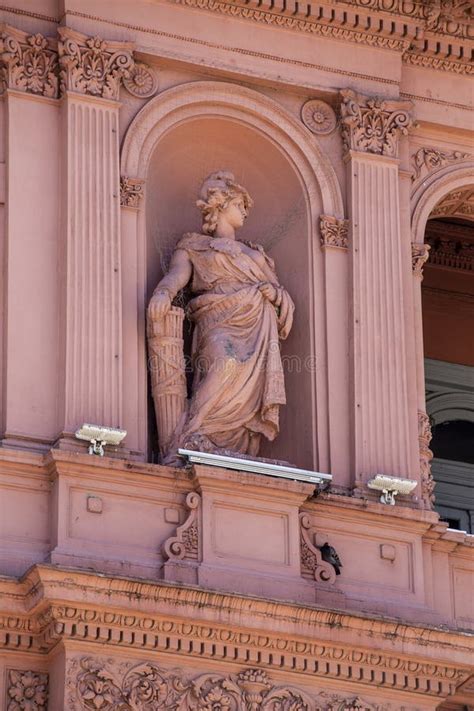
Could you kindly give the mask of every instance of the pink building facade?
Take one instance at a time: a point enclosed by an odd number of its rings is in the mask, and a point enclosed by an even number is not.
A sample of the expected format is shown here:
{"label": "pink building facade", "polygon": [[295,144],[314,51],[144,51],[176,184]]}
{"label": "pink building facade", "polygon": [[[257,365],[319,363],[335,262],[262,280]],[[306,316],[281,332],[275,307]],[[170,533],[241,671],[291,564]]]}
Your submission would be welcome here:
{"label": "pink building facade", "polygon": [[[461,0],[322,0],[315,4],[212,0],[61,0],[11,1],[1,8],[0,193],[1,344],[0,553],[0,708],[10,711],[155,711],[335,711],[460,710],[474,706],[473,644],[474,614],[474,455],[474,284],[472,96],[472,8]],[[201,464],[181,469],[160,465],[148,374],[145,317],[149,299],[181,234],[201,227],[194,203],[203,178],[220,167],[231,170],[256,201],[242,236],[265,246],[296,305],[294,328],[282,347],[287,395],[279,437],[261,455],[332,476],[331,487],[316,492],[313,484]],[[96,458],[74,434],[86,422],[127,430],[123,443]],[[417,488],[387,506],[367,484],[378,475],[414,481]],[[321,552],[327,542],[343,561],[340,571]]]}

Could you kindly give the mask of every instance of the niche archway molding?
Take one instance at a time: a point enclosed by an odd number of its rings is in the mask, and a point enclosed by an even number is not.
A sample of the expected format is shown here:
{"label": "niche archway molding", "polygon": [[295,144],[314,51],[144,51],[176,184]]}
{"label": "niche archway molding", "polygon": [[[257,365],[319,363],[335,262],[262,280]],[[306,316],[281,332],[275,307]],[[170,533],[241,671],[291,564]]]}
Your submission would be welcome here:
{"label": "niche archway molding", "polygon": [[[171,88],[149,101],[130,124],[124,139],[121,155],[121,176],[145,181],[144,197],[138,211],[125,207],[122,211],[122,272],[124,363],[124,401],[127,405],[124,426],[128,430],[130,446],[141,459],[147,448],[147,388],[145,326],[147,224],[146,220],[147,180],[149,166],[161,140],[171,131],[185,122],[203,118],[227,119],[258,132],[281,152],[298,177],[307,206],[309,238],[312,255],[312,283],[317,284],[322,281],[322,258],[319,248],[319,215],[324,214],[345,218],[341,189],[334,169],[315,138],[300,121],[274,101],[256,91],[226,82],[198,81]],[[328,467],[329,458],[328,370],[320,367],[314,375],[314,387],[311,395],[315,430],[313,446],[320,467]],[[311,321],[313,355],[325,364],[326,336],[326,318],[320,303],[315,317],[315,297],[310,295],[312,316]]]}

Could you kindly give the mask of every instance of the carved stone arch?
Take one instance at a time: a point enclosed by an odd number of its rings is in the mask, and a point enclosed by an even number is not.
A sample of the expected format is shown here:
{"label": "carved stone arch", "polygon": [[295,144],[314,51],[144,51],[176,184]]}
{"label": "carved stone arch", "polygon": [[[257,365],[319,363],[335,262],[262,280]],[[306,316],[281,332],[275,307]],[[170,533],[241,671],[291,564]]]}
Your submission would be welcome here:
{"label": "carved stone arch", "polygon": [[435,171],[427,177],[415,191],[412,196],[411,202],[412,226],[412,242],[421,244],[424,242],[426,224],[433,209],[441,200],[452,191],[473,184],[474,161],[468,160]]}
{"label": "carved stone arch", "polygon": [[[124,139],[121,156],[121,176],[144,184],[138,210],[132,210],[125,203],[122,212],[122,238],[124,326],[124,372],[133,375],[124,379],[124,400],[129,403],[127,421],[124,425],[129,433],[130,445],[143,454],[146,449],[147,413],[146,387],[147,383],[144,320],[146,304],[146,261],[148,195],[146,182],[153,157],[174,131],[194,121],[216,119],[232,122],[260,136],[280,154],[295,176],[305,205],[308,243],[308,268],[314,293],[309,297],[310,325],[308,331],[312,349],[305,354],[312,362],[325,363],[326,335],[322,258],[319,242],[319,218],[322,213],[340,219],[344,218],[342,193],[336,174],[327,156],[323,153],[316,137],[308,131],[300,121],[274,101],[256,91],[226,82],[199,81],[169,89],[148,102],[131,123]],[[324,366],[311,369],[311,391],[307,399],[312,413],[312,450],[314,458],[312,465],[326,472],[328,465],[328,391],[327,372]],[[130,264],[134,270],[135,277],[130,274]]]}
{"label": "carved stone arch", "polygon": [[427,397],[426,406],[427,404],[427,411],[434,425],[455,420],[462,420],[474,423],[474,393],[460,392],[449,392],[440,394],[436,393]]}
{"label": "carved stone arch", "polygon": [[256,91],[226,82],[202,81],[185,84],[169,89],[148,102],[135,118],[127,130],[121,154],[121,175],[146,179],[147,166],[158,141],[174,125],[187,119],[218,111],[220,116],[237,118],[262,132],[284,150],[300,171],[306,185],[319,188],[322,198],[324,213],[342,219],[344,215],[342,194],[336,174],[328,158],[322,151],[316,138],[293,116],[276,102]]}

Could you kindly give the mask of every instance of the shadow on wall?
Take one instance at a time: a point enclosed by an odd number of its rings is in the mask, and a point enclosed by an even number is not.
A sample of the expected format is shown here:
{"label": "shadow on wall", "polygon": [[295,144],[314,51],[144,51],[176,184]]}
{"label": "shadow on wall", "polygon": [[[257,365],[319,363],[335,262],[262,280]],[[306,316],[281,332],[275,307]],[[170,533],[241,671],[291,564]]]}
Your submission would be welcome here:
{"label": "shadow on wall", "polygon": [[309,227],[309,214],[303,186],[293,167],[279,149],[257,131],[230,120],[217,118],[201,118],[188,121],[171,130],[159,143],[151,160],[147,180],[147,293],[148,299],[167,266],[175,244],[184,232],[200,231],[200,215],[195,204],[202,181],[210,172],[223,168],[233,172],[238,182],[247,188],[255,203],[245,224],[238,234],[239,239],[260,243],[275,261],[280,281],[289,291],[296,304],[295,320],[291,335],[281,346],[286,375],[287,406],[280,410],[281,432],[278,439],[262,446],[261,455],[287,460],[302,467],[313,468],[312,415],[313,370],[316,366],[311,351],[311,298]]}

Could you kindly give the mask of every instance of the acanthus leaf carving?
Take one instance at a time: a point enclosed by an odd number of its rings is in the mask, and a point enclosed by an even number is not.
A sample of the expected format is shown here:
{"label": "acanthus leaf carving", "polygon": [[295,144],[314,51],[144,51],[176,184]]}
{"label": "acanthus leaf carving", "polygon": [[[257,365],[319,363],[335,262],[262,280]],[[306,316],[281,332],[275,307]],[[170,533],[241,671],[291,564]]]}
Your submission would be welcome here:
{"label": "acanthus leaf carving", "polygon": [[61,94],[71,91],[83,94],[88,94],[114,100],[118,100],[121,80],[129,76],[134,63],[131,43],[120,43],[102,40],[98,37],[89,37],[68,28],[60,27],[58,31],[60,38],[58,45],[60,72],[60,88]]}
{"label": "acanthus leaf carving", "polygon": [[192,679],[181,669],[166,670],[151,662],[135,664],[86,656],[69,660],[66,678],[67,701],[69,711],[114,711],[118,709],[122,711],[203,711],[391,711],[391,704],[372,704],[355,695],[348,696],[322,691],[313,695],[293,686],[274,684],[267,672],[261,669],[247,668],[235,674],[206,673]]}
{"label": "acanthus leaf carving", "polygon": [[429,257],[429,253],[431,248],[429,244],[424,244],[412,243],[411,247],[412,255],[412,269],[414,276],[418,277],[423,280],[423,267],[425,263]]}
{"label": "acanthus leaf carving", "polygon": [[183,524],[179,526],[176,531],[176,535],[167,539],[163,545],[163,553],[167,560],[176,561],[187,559],[194,560],[199,560],[200,550],[200,532],[199,509],[201,501],[200,495],[195,492],[189,492],[186,497],[186,506],[189,512],[188,516]]}
{"label": "acanthus leaf carving", "polygon": [[46,711],[48,699],[48,674],[39,672],[20,670],[8,670],[7,701],[6,711]]}
{"label": "acanthus leaf carving", "polygon": [[431,470],[431,462],[433,454],[429,447],[430,442],[432,438],[430,420],[428,415],[422,411],[418,411],[418,427],[419,449],[420,467],[421,487],[421,498],[424,505],[427,509],[432,509],[435,501],[434,491],[435,485]]}
{"label": "acanthus leaf carving", "polygon": [[120,183],[120,204],[125,207],[139,208],[144,194],[144,180],[137,178],[133,178],[125,176],[121,176]]}
{"label": "acanthus leaf carving", "polygon": [[332,247],[342,249],[348,249],[348,220],[343,219],[339,219],[335,217],[326,215],[320,215],[320,239],[322,248]]}
{"label": "acanthus leaf carving", "polygon": [[300,523],[300,539],[301,561],[301,575],[306,578],[317,582],[334,583],[336,579],[336,572],[333,566],[329,563],[323,560],[321,552],[311,541],[310,534],[311,523],[308,515],[304,512],[299,515]]}
{"label": "acanthus leaf carving", "polygon": [[7,25],[3,25],[0,41],[0,83],[3,89],[12,89],[27,92],[52,98],[56,98],[58,93],[58,63],[56,42],[43,36],[39,33],[31,35]]}
{"label": "acanthus leaf carving", "polygon": [[346,152],[352,150],[393,157],[397,157],[398,151],[398,140],[400,135],[406,135],[412,124],[412,119],[409,111],[413,105],[409,102],[389,101],[384,99],[364,96],[348,89],[341,91],[342,100],[341,107],[341,126],[344,148]]}
{"label": "acanthus leaf carving", "polygon": [[412,176],[412,181],[416,181],[430,173],[447,165],[462,160],[470,159],[470,154],[455,150],[451,151],[444,151],[431,147],[422,147],[412,157],[412,162],[414,169]]}

